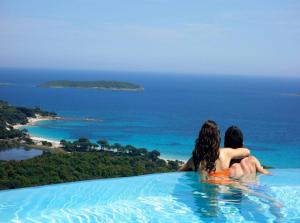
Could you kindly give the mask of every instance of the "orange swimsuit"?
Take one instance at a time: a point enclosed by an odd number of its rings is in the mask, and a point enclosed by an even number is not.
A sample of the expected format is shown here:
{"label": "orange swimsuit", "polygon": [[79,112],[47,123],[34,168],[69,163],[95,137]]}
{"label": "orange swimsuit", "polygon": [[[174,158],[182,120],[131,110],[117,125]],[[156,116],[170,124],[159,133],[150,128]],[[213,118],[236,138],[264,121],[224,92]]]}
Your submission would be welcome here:
{"label": "orange swimsuit", "polygon": [[228,168],[222,171],[216,172],[214,172],[208,173],[208,176],[213,177],[229,177],[229,170],[231,169]]}
{"label": "orange swimsuit", "polygon": [[212,184],[218,184],[227,185],[233,183],[233,182],[229,177],[229,168],[226,169],[222,171],[216,172],[214,172],[208,173],[208,179],[203,180],[203,182],[206,182]]}

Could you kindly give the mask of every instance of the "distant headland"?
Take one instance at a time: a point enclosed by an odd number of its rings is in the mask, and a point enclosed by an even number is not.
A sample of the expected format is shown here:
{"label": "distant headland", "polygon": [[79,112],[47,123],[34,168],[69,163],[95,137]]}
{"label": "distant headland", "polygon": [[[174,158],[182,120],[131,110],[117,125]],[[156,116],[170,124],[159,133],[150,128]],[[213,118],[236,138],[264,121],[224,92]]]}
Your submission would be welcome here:
{"label": "distant headland", "polygon": [[293,96],[300,96],[300,92],[295,92],[297,93],[290,93],[286,95]]}
{"label": "distant headland", "polygon": [[5,86],[12,86],[16,84],[5,82],[0,82],[0,87]]}
{"label": "distant headland", "polygon": [[79,81],[59,80],[52,80],[54,81],[49,81],[45,83],[38,85],[39,87],[52,88],[91,88],[103,90],[107,90],[126,91],[141,91],[145,89],[142,86],[135,84],[127,82],[113,81]]}

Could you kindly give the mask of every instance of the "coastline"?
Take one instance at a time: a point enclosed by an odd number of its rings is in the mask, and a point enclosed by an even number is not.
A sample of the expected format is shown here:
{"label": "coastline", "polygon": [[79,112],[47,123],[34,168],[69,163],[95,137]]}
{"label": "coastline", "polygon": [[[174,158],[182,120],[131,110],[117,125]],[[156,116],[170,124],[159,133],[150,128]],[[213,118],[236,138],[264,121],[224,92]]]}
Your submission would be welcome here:
{"label": "coastline", "polygon": [[189,160],[179,159],[174,158],[170,158],[163,156],[159,156],[159,158],[167,162],[170,161],[176,161],[177,160],[181,162],[185,163]]}
{"label": "coastline", "polygon": [[[19,124],[13,125],[14,130],[15,129],[19,129],[22,127],[30,126],[34,126],[38,124],[38,123],[42,121],[57,120],[62,120],[65,118],[57,116],[56,117],[50,116],[43,116],[35,115],[38,117],[34,118],[28,118],[28,123],[26,124]],[[38,146],[42,146],[42,142],[45,141],[49,142],[53,145],[52,146],[48,146],[48,148],[57,149],[57,148],[61,148],[60,141],[58,140],[50,139],[46,137],[44,137],[33,135],[29,133],[30,134],[28,134],[31,140]],[[172,158],[164,156],[160,156],[159,158],[167,162],[170,161],[175,161],[177,160],[184,163],[188,160]],[[88,118],[85,120],[90,121],[95,121],[92,119],[88,119]]]}
{"label": "coastline", "polygon": [[60,148],[60,141],[56,140],[54,140],[42,137],[34,136],[30,134],[29,135],[30,137],[35,144],[38,144],[36,145],[42,144],[43,141],[46,141],[51,143],[52,144],[51,148]]}
{"label": "coastline", "polygon": [[50,116],[43,116],[35,115],[38,117],[34,118],[28,118],[28,123],[24,124],[19,124],[13,125],[14,130],[15,129],[18,129],[22,127],[29,126],[33,126],[37,124],[37,123],[41,121],[56,120],[61,120],[64,118],[57,116],[56,117]]}
{"label": "coastline", "polygon": [[[56,117],[50,116],[43,116],[35,115],[38,117],[34,118],[28,118],[28,123],[24,124],[19,124],[13,125],[13,128],[16,129],[20,129],[21,127],[32,126],[36,125],[38,122],[52,120],[61,120],[64,118],[57,116]],[[35,136],[31,134],[29,134],[30,139],[37,145],[40,146],[42,146],[42,142],[45,141],[49,142],[53,145],[51,146],[47,146],[50,148],[60,148],[60,141],[51,139],[45,137]]]}

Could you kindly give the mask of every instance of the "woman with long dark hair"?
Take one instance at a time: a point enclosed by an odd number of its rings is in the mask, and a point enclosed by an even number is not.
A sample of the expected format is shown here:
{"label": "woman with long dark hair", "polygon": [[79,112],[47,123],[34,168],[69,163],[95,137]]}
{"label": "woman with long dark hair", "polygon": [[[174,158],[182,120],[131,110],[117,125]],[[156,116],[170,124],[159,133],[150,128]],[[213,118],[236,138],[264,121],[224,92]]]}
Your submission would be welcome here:
{"label": "woman with long dark hair", "polygon": [[230,161],[233,159],[240,159],[246,157],[250,155],[250,151],[245,148],[239,148],[235,149],[227,148],[220,149],[221,136],[219,127],[215,122],[211,120],[207,120],[202,126],[199,133],[198,137],[196,140],[195,147],[192,154],[192,158],[179,170],[183,171],[190,170],[199,171],[205,179],[212,179],[215,177],[229,177],[229,171]]}

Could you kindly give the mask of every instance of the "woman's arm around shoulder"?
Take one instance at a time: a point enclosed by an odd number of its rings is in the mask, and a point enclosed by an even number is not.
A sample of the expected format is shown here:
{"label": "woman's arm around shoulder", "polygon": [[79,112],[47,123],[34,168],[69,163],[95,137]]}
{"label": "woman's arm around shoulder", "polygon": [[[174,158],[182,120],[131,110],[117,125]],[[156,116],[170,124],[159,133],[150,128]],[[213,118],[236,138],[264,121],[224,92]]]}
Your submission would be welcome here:
{"label": "woman's arm around shoulder", "polygon": [[250,150],[246,148],[239,148],[235,149],[229,148],[224,148],[223,151],[225,152],[227,156],[230,160],[233,159],[240,159],[246,157],[248,157],[250,154]]}

